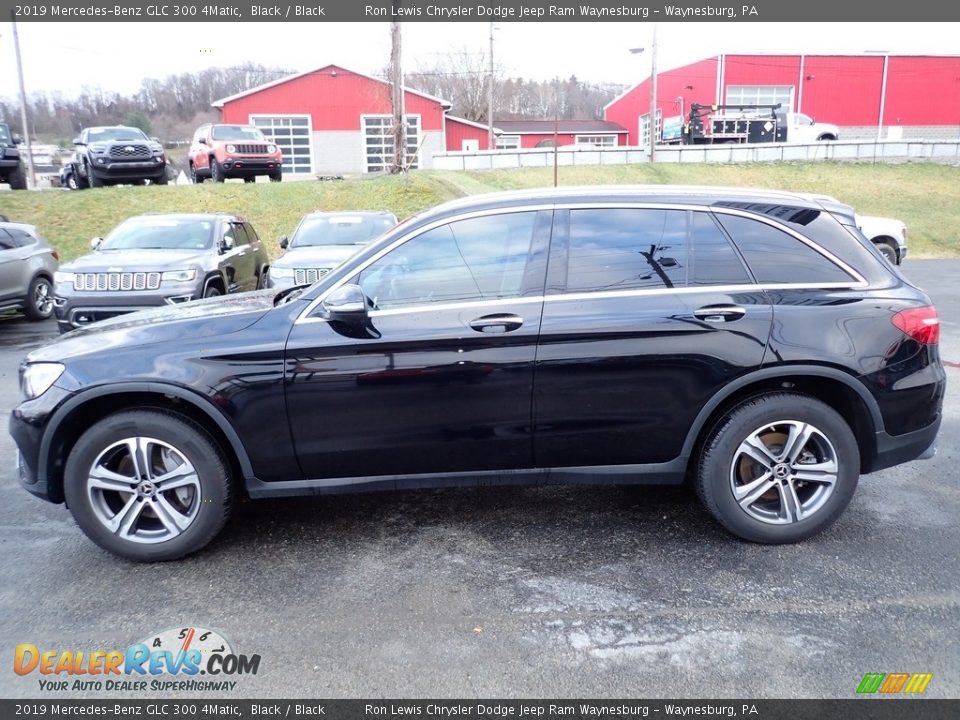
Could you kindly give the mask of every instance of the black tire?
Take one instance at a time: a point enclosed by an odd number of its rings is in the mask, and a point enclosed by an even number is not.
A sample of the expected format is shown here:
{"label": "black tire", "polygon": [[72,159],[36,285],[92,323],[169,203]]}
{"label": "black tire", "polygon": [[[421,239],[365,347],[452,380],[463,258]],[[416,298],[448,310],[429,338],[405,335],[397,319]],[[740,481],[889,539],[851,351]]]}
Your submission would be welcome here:
{"label": "black tire", "polygon": [[104,186],[104,181],[97,176],[93,170],[91,166],[87,165],[87,178],[88,184],[90,188],[99,188]]}
{"label": "black tire", "polygon": [[25,174],[22,166],[19,165],[12,169],[7,180],[11,190],[23,190],[27,189],[26,173]]}
{"label": "black tire", "polygon": [[[95,543],[108,552],[136,562],[153,562],[177,559],[203,548],[219,533],[228,519],[232,504],[233,490],[227,462],[222,449],[202,427],[188,418],[167,411],[151,409],[134,409],[113,414],[96,423],[80,437],[69,454],[65,470],[65,495],[68,506],[81,530]],[[191,501],[192,519],[178,534],[153,542],[139,542],[121,537],[106,526],[95,506],[94,494],[87,485],[91,469],[105,451],[113,445],[133,437],[154,439],[169,445],[192,465],[198,481],[199,492]],[[148,509],[139,512],[135,525],[145,522],[159,523],[159,519],[150,519]],[[137,498],[138,494],[130,489],[130,497]]]}
{"label": "black tire", "polygon": [[80,187],[75,173],[70,173],[67,177],[66,185],[68,189],[72,190],[76,190],[80,189]]}
{"label": "black tire", "polygon": [[255,183],[256,181],[256,177],[254,176],[248,176],[243,178],[244,183],[246,184]]}
{"label": "black tire", "polygon": [[89,183],[87,179],[81,175],[79,173],[76,165],[74,165],[71,175],[75,180],[78,189],[86,189],[89,187]]}
{"label": "black tire", "polygon": [[165,170],[163,174],[151,180],[151,184],[156,185],[168,185],[168,178]]}
{"label": "black tire", "polygon": [[897,252],[890,244],[884,241],[874,242],[877,249],[891,265],[897,265]]}
{"label": "black tire", "polygon": [[53,312],[53,288],[49,279],[39,276],[33,279],[29,286],[24,305],[24,312],[27,318],[32,321],[41,321],[50,318]]}
{"label": "black tire", "polygon": [[219,286],[212,283],[206,287],[204,291],[203,298],[219,297],[223,294]]}
{"label": "black tire", "polygon": [[204,177],[198,174],[197,170],[193,163],[190,163],[189,169],[190,173],[190,179],[193,184],[200,184],[204,181]]}
{"label": "black tire", "polygon": [[279,170],[274,173],[269,174],[269,180],[272,182],[282,182],[282,170]]}
{"label": "black tire", "polygon": [[265,289],[266,285],[267,272],[267,268],[263,267],[258,275],[257,280],[256,289],[259,290]]}
{"label": "black tire", "polygon": [[210,171],[212,180],[216,183],[223,183],[226,178],[221,164],[214,158],[210,158]]}
{"label": "black tire", "polygon": [[[848,505],[858,484],[860,463],[859,446],[847,422],[828,405],[812,397],[791,393],[772,393],[752,398],[731,410],[711,431],[700,455],[695,486],[702,503],[718,522],[734,535],[752,542],[778,544],[798,542],[819,533],[834,523]],[[778,425],[790,421],[814,427],[818,434],[798,449],[799,463],[773,463],[770,480],[761,482],[760,464],[755,464],[757,491],[771,483],[771,487],[746,509],[739,504],[734,494],[734,485],[740,482],[744,458],[749,466],[752,461],[740,450],[747,439],[762,431],[769,437],[777,437]],[[837,470],[832,485],[793,479],[794,468],[804,468],[802,451],[818,462],[817,454],[833,455]],[[791,497],[809,505],[809,515],[794,514],[792,521],[779,524],[756,518],[755,513],[773,513],[774,504],[784,509],[782,499]],[[786,478],[776,481],[777,465],[789,465],[783,472]]]}

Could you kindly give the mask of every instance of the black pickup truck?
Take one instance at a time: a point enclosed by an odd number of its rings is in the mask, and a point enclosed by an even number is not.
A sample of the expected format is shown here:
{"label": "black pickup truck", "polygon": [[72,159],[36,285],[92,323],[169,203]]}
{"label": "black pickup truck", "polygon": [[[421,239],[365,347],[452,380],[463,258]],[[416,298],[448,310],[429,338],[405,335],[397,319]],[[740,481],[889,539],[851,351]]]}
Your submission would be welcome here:
{"label": "black pickup truck", "polygon": [[76,149],[75,173],[79,187],[99,187],[110,184],[142,184],[148,180],[155,184],[167,184],[166,158],[163,147],[158,140],[147,137],[139,128],[115,126],[111,127],[93,127],[84,129],[74,141]]}
{"label": "black pickup truck", "polygon": [[0,122],[0,183],[8,183],[13,190],[26,189],[26,175],[24,171],[18,147],[21,139],[12,133],[8,125]]}

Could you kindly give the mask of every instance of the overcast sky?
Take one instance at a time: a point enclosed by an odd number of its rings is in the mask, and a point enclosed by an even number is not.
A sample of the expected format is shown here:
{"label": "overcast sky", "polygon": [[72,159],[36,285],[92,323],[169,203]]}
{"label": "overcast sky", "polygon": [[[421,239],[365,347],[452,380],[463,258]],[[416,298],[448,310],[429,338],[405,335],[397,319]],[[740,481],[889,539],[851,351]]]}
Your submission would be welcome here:
{"label": "overcast sky", "polygon": [[[27,92],[58,91],[72,96],[85,85],[123,93],[135,92],[142,79],[249,61],[301,71],[334,63],[362,72],[375,73],[387,64],[389,23],[231,23],[227,32],[223,23],[26,23],[19,24]],[[666,69],[720,53],[778,52],[791,53],[860,53],[870,49],[902,54],[957,54],[960,23],[673,23],[658,24],[659,68]],[[633,83],[649,74],[649,54],[629,55],[628,48],[649,45],[652,25],[648,23],[517,23],[497,23],[495,34],[495,58],[508,75],[539,79],[576,75],[583,80]],[[434,62],[436,55],[467,48],[480,52],[488,43],[489,23],[404,23],[404,65],[408,70]],[[13,97],[17,92],[11,23],[0,24],[0,96]]]}

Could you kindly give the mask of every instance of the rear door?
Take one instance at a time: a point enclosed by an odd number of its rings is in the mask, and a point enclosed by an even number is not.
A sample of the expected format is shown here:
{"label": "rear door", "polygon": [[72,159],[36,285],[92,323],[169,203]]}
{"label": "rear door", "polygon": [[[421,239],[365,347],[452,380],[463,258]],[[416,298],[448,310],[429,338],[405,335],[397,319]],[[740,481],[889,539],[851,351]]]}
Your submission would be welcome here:
{"label": "rear door", "polygon": [[22,295],[24,291],[20,277],[22,262],[18,255],[18,245],[12,235],[5,228],[0,228],[0,299],[8,299]]}
{"label": "rear door", "polygon": [[754,284],[740,257],[708,212],[677,207],[581,207],[557,212],[535,373],[534,411],[535,461],[539,467],[574,467],[664,463],[679,456],[687,431],[701,408],[730,378],[762,364],[773,315],[764,292]]}

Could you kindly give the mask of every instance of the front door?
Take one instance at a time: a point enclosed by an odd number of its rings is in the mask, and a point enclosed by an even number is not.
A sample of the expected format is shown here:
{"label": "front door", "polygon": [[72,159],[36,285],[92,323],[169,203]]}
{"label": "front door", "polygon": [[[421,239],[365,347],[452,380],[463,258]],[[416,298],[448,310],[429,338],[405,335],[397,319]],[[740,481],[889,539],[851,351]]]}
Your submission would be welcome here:
{"label": "front door", "polygon": [[531,402],[534,360],[542,310],[542,298],[551,215],[548,211],[497,212],[420,229],[365,266],[348,281],[360,285],[369,303],[368,324],[364,332],[316,317],[299,320],[288,339],[286,388],[288,412],[298,458],[307,479],[486,471],[532,467]]}

